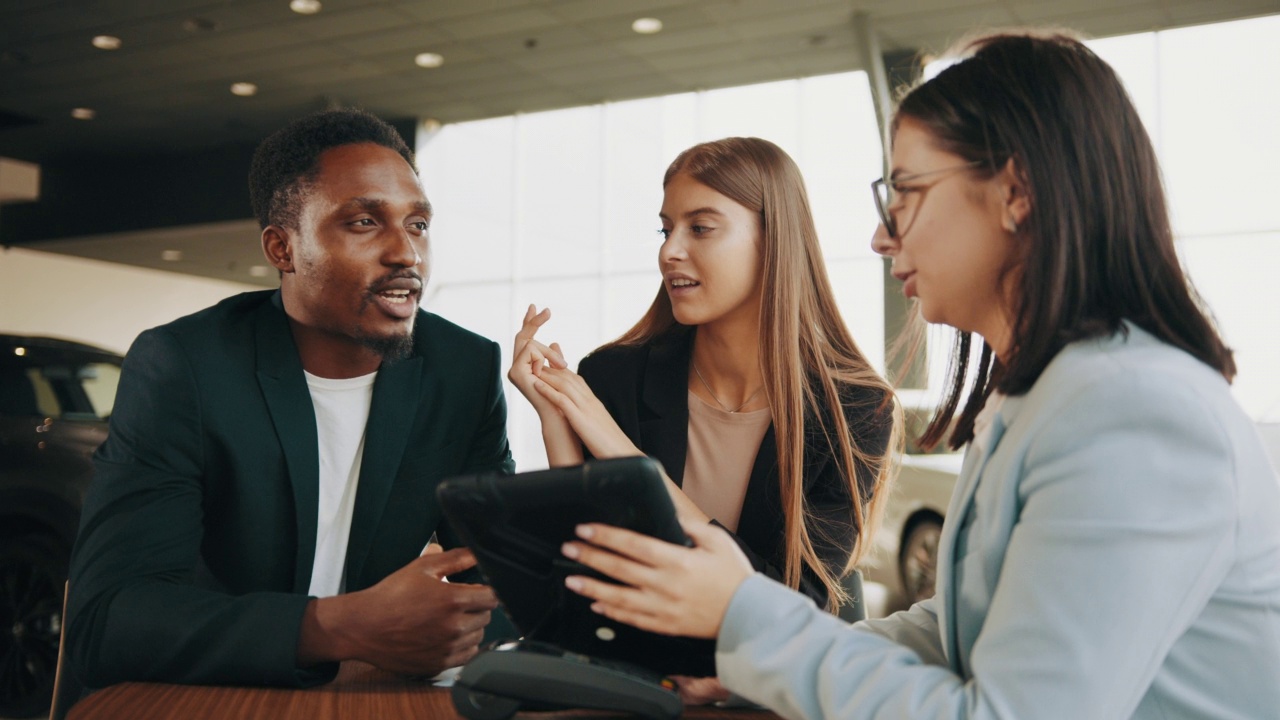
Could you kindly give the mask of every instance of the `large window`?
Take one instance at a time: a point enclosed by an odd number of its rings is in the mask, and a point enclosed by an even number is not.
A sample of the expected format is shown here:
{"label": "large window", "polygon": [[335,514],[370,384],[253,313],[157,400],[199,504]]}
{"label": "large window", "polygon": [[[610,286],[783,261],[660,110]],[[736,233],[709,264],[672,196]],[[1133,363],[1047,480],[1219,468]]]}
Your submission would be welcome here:
{"label": "large window", "polygon": [[1180,254],[1193,283],[1214,314],[1229,344],[1235,349],[1239,374],[1234,387],[1236,397],[1256,419],[1280,420],[1280,203],[1276,175],[1280,162],[1280,83],[1280,15],[1108,39],[1090,43],[1096,52],[1115,67],[1133,97],[1154,140],[1162,166]]}
{"label": "large window", "polygon": [[[512,339],[528,304],[552,307],[553,318],[539,338],[561,342],[572,365],[592,349],[621,334],[639,319],[661,286],[657,263],[662,172],[680,151],[698,142],[734,135],[757,135],[779,144],[796,160],[805,176],[825,254],[844,317],[865,351],[880,364],[883,344],[882,264],[868,247],[876,216],[867,185],[880,174],[881,148],[864,73],[849,73],[448,125],[419,139],[418,152],[426,189],[436,211],[432,229],[433,269],[425,307],[501,343],[509,360]],[[507,385],[513,450],[521,470],[546,466],[536,415],[513,387]]]}
{"label": "large window", "polygon": [[[437,211],[432,230],[433,274],[425,307],[503,344],[505,357],[527,305],[551,306],[554,317],[541,336],[562,343],[572,364],[595,347],[623,332],[641,316],[659,288],[657,219],[663,170],[678,152],[697,142],[733,135],[755,135],[777,142],[796,159],[805,175],[826,257],[845,319],[862,347],[881,368],[884,344],[882,267],[867,245],[876,220],[867,185],[880,174],[881,150],[865,75],[857,72],[455,124],[419,137],[419,157],[427,192]],[[1280,85],[1280,16],[1099,40],[1090,44],[1119,71],[1151,132],[1161,158],[1181,255],[1192,279],[1238,354],[1237,396],[1254,417],[1280,417],[1280,202],[1276,198],[1275,168],[1280,167]],[[522,470],[545,465],[536,416],[514,389],[508,385],[513,451]],[[942,383],[941,352],[934,353],[930,383]]]}

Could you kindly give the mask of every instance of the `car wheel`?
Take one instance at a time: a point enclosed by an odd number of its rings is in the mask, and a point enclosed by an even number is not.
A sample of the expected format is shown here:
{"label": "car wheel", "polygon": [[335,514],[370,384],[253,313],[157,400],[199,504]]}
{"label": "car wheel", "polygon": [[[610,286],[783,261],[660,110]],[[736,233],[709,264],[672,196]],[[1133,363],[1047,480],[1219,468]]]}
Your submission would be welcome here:
{"label": "car wheel", "polygon": [[48,712],[56,673],[62,617],[62,603],[69,555],[57,540],[45,535],[33,534],[0,541],[0,717],[30,717]]}
{"label": "car wheel", "polygon": [[942,525],[941,519],[934,517],[925,517],[913,523],[903,539],[899,562],[899,569],[905,598],[910,605],[934,596],[937,565],[938,546]]}

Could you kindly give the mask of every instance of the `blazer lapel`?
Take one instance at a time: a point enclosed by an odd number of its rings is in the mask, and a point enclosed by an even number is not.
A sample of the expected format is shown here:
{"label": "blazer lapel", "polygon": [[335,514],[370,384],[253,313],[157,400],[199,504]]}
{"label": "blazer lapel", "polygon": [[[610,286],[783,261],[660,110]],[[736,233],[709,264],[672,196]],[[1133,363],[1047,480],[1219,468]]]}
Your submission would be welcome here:
{"label": "blazer lapel", "polygon": [[430,406],[430,398],[423,396],[421,385],[424,359],[420,356],[412,357],[382,366],[375,381],[369,417],[366,427],[364,447],[346,558],[346,575],[348,588],[358,579],[370,550],[408,441],[419,407]]}
{"label": "blazer lapel", "polygon": [[317,527],[319,470],[317,430],[314,410],[297,350],[278,293],[272,298],[274,310],[268,307],[261,312],[256,324],[256,375],[284,455],[293,493],[297,535],[294,592],[308,592],[313,567]]}
{"label": "blazer lapel", "polygon": [[677,486],[681,486],[687,453],[688,431],[688,372],[693,333],[689,331],[666,342],[657,343],[651,349],[644,373],[641,401],[650,414],[641,413],[639,447],[651,449],[649,454],[658,459]]}
{"label": "blazer lapel", "polygon": [[946,517],[942,534],[939,541],[935,601],[941,605],[938,609],[939,630],[944,641],[943,650],[954,671],[965,677],[961,664],[956,631],[956,600],[959,589],[955,585],[956,548],[959,531],[966,526],[966,516],[970,512],[979,482],[988,461],[998,445],[1021,398],[1006,398],[1000,411],[993,416],[990,426],[982,437],[975,437],[967,450]]}

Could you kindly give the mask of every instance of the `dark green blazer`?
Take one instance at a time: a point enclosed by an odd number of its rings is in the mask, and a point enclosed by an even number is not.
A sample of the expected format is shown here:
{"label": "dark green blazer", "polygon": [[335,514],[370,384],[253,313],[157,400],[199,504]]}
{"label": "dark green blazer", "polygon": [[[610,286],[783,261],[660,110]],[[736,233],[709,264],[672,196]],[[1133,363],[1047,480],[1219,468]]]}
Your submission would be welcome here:
{"label": "dark green blazer", "polygon": [[[248,292],[139,336],[125,359],[109,436],[95,456],[95,477],[87,495],[71,567],[66,651],[79,680],[93,687],[129,680],[219,684],[307,685],[331,679],[336,664],[300,671],[295,666],[297,641],[314,559],[318,498],[318,444],[315,418],[301,363],[278,292]],[[434,490],[441,479],[470,471],[512,471],[498,345],[433,315],[419,310],[412,356],[381,367],[375,383],[347,555],[347,591],[366,589],[416,557],[439,526],[445,546],[458,545],[441,520]]]}

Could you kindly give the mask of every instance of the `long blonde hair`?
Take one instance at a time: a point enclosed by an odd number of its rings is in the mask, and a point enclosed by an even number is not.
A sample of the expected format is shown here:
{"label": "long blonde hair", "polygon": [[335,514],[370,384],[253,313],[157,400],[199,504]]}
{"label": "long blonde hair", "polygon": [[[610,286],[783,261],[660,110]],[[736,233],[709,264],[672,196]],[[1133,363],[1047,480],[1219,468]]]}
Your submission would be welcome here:
{"label": "long blonde hair", "polygon": [[[802,176],[794,161],[779,147],[763,139],[735,137],[697,145],[681,153],[666,170],[663,187],[681,172],[760,215],[761,229],[762,282],[760,316],[761,369],[775,430],[780,488],[785,524],[785,582],[798,589],[803,567],[808,565],[828,591],[828,610],[835,610],[850,599],[839,581],[852,570],[867,549],[880,518],[891,473],[889,454],[900,442],[900,410],[894,405],[892,389],[863,356],[841,318],[825,267]],[[804,486],[806,419],[816,424],[808,433],[829,448],[851,495],[857,544],[839,575],[824,566],[815,549],[815,535],[826,531],[816,526],[806,505]],[[869,455],[852,439],[841,398],[841,387],[871,388],[883,401],[879,412],[892,411],[893,437],[883,455]],[[677,325],[666,289],[659,288],[656,298],[639,322],[611,345],[644,345]],[[855,468],[861,461],[876,475],[869,497],[864,501]]]}

